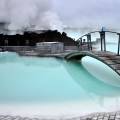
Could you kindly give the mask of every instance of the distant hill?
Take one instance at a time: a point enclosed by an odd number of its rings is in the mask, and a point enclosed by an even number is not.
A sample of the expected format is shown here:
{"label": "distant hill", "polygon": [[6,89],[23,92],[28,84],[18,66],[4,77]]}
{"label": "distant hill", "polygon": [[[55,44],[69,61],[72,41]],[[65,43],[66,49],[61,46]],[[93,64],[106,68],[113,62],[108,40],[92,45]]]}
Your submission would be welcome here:
{"label": "distant hill", "polygon": [[31,46],[35,46],[37,42],[63,42],[65,46],[72,46],[76,45],[76,43],[72,38],[68,37],[66,33],[65,32],[61,33],[56,30],[55,31],[49,30],[45,31],[27,31],[22,34],[10,35],[5,35],[1,33],[0,36],[0,46],[6,46],[4,45],[13,46],[26,46],[30,45]]}

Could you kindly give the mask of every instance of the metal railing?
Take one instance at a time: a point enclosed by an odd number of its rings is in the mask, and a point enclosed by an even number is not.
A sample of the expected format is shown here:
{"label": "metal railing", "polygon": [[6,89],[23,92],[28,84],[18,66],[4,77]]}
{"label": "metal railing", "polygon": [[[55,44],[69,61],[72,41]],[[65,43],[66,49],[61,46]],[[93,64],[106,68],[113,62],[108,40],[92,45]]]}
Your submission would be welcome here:
{"label": "metal railing", "polygon": [[[105,31],[101,30],[103,31],[95,31],[87,33],[88,34],[83,35],[78,39],[77,40],[79,49],[80,47],[82,51],[82,46],[86,45],[88,50],[91,51],[92,49],[92,43],[91,34],[95,33],[99,33],[100,35],[100,40],[101,44],[100,42],[101,46],[101,51],[107,52],[106,51],[106,33],[113,33],[118,35],[118,46],[117,55],[120,55],[120,33],[112,31]],[[87,42],[84,41],[86,40],[82,38],[86,37],[87,38]]]}

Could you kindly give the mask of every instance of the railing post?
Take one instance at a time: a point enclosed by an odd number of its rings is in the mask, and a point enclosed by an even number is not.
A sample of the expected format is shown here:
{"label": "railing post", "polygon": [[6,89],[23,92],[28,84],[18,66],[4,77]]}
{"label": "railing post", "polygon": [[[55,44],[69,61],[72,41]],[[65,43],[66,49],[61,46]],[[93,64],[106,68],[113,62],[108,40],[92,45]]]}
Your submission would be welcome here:
{"label": "railing post", "polygon": [[106,53],[106,42],[105,35],[105,31],[103,31],[103,36],[104,46],[104,50]]}
{"label": "railing post", "polygon": [[92,45],[91,38],[91,34],[87,34],[87,38],[88,46],[88,50],[92,50]]}
{"label": "railing post", "polygon": [[77,47],[80,48],[80,40],[78,38],[77,43]]}
{"label": "railing post", "polygon": [[100,31],[100,35],[101,45],[101,51],[103,51],[103,44],[104,46],[104,51],[106,51],[106,44],[105,35],[105,31]]}
{"label": "railing post", "polygon": [[90,50],[92,50],[92,44],[91,35],[91,33],[89,37],[90,43]]}
{"label": "railing post", "polygon": [[89,51],[89,41],[88,34],[86,35],[87,39],[87,45]]}
{"label": "railing post", "polygon": [[83,43],[82,38],[80,38],[80,42],[82,46]]}
{"label": "railing post", "polygon": [[80,38],[80,43],[79,41],[80,49],[81,51],[82,49],[82,38]]}
{"label": "railing post", "polygon": [[117,55],[120,55],[120,33],[118,33],[118,37],[119,35],[118,40],[118,51]]}
{"label": "railing post", "polygon": [[103,51],[103,41],[102,36],[102,32],[100,32],[100,36],[101,46],[101,51]]}

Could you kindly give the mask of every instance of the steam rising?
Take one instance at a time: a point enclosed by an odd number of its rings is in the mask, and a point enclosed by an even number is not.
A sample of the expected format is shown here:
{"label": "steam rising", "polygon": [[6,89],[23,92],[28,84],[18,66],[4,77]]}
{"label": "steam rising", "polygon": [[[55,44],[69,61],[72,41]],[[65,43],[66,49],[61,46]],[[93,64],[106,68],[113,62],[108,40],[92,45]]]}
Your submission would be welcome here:
{"label": "steam rising", "polygon": [[58,16],[52,9],[52,1],[50,0],[0,0],[0,22],[6,22],[8,24],[7,29],[10,30],[23,30],[27,29],[42,30],[50,29],[52,30],[56,29],[61,30],[63,25]]}
{"label": "steam rising", "polygon": [[0,0],[0,22],[4,22],[8,23],[7,28],[7,29],[12,30],[24,30],[28,29],[37,30],[41,30],[52,29],[52,30],[56,29],[60,30],[64,27],[63,24],[69,27],[76,28],[95,28],[100,28],[103,26],[114,29],[120,28],[120,22],[119,24],[120,18],[120,0]]}

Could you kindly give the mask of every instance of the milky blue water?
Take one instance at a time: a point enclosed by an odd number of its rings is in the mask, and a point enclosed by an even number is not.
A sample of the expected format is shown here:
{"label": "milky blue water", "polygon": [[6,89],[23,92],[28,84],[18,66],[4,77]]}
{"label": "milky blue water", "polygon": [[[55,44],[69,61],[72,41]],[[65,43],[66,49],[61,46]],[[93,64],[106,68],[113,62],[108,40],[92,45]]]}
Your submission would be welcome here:
{"label": "milky blue water", "polygon": [[88,57],[84,58],[81,62],[68,62],[64,60],[53,58],[48,58],[26,57],[21,57],[16,54],[17,53],[11,53],[7,52],[5,53],[1,53],[0,56],[0,102],[3,103],[17,103],[26,102],[51,103],[69,101],[86,101],[91,99],[90,94],[94,94],[94,98],[95,96],[106,97],[115,97],[120,96],[120,77],[113,71],[108,67],[102,63],[92,58]]}
{"label": "milky blue water", "polygon": [[[120,110],[120,76],[112,70],[107,66],[99,61],[93,58],[89,57],[85,57],[80,61],[67,61],[62,59],[46,57],[42,58],[43,57],[21,57],[15,53],[5,52],[0,54],[0,109],[0,114],[7,113],[16,113],[16,115],[20,114],[20,115],[25,113],[29,115],[33,114],[50,115],[77,114],[77,115],[85,113],[105,111],[113,111]],[[114,35],[107,35],[107,51],[117,52],[117,48],[118,36]],[[100,36],[97,34],[92,35],[93,41]],[[100,50],[100,44],[96,44],[97,50]],[[74,37],[74,33],[70,35]],[[21,106],[15,106],[19,104]],[[26,108],[26,104],[29,104]],[[34,106],[37,104],[37,107]]]}

